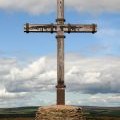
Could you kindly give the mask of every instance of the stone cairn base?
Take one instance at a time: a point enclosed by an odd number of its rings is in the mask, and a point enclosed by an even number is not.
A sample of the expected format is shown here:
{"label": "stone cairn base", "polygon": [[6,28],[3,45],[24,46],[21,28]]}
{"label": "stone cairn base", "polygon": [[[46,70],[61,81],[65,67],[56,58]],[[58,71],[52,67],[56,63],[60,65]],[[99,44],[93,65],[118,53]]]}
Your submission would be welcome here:
{"label": "stone cairn base", "polygon": [[81,108],[79,107],[69,106],[55,105],[57,106],[42,107],[39,108],[36,114],[36,116],[35,120],[87,120],[83,117],[83,113]]}

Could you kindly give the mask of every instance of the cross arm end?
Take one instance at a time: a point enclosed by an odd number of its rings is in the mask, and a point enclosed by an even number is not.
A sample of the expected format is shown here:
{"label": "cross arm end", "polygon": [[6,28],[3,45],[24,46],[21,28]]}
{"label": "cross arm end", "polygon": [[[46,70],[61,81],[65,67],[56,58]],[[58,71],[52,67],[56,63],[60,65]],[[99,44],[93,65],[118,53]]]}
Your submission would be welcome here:
{"label": "cross arm end", "polygon": [[93,31],[92,32],[93,34],[97,32],[97,24],[92,24],[92,27]]}
{"label": "cross arm end", "polygon": [[24,26],[24,32],[29,33],[29,23],[26,23]]}

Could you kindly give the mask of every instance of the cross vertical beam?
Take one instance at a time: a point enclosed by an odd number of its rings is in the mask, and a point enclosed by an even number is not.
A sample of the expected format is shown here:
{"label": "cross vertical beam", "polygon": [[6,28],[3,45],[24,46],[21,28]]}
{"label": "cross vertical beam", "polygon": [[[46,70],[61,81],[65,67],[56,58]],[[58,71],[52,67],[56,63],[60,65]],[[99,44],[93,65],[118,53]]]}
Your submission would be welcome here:
{"label": "cross vertical beam", "polygon": [[64,0],[57,0],[57,19],[64,19]]}
{"label": "cross vertical beam", "polygon": [[64,0],[57,0],[57,21],[56,19],[57,25],[57,33],[56,37],[57,41],[57,87],[56,85],[57,91],[57,105],[65,105],[65,92],[64,77],[64,40],[65,36],[64,35],[64,31],[62,31],[60,27],[62,26],[60,25],[64,25],[64,20],[65,22],[64,17]]}

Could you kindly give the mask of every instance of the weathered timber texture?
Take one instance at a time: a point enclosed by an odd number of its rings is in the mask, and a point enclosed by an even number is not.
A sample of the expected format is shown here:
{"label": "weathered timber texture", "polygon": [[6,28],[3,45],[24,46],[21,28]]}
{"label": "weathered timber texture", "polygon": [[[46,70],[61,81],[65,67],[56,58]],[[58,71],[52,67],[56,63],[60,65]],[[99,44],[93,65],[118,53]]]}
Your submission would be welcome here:
{"label": "weathered timber texture", "polygon": [[56,85],[57,91],[57,105],[65,105],[65,92],[64,77],[64,36],[62,31],[58,31],[57,34],[56,39],[57,37],[57,87]]}
{"label": "weathered timber texture", "polygon": [[64,33],[65,32],[61,30],[61,25],[65,24],[64,23],[64,0],[57,0],[57,33],[56,37],[57,41],[57,87],[56,85],[57,91],[57,105],[65,105],[65,92],[64,77],[64,36],[65,38]]}
{"label": "weathered timber texture", "polygon": [[64,87],[59,87],[59,85],[57,85],[57,105],[65,105],[65,87],[63,86]]}
{"label": "weathered timber texture", "polygon": [[[57,38],[57,73],[58,83],[59,85],[64,84],[64,39],[63,38]],[[59,35],[57,36],[59,37]]]}
{"label": "weathered timber texture", "polygon": [[[62,31],[64,31],[64,33],[95,33],[97,30],[97,25],[95,24],[61,24],[63,25],[59,25],[60,26],[59,29]],[[59,30],[58,29],[58,24],[30,24],[28,23],[24,25],[24,32],[29,32],[27,33],[31,32],[36,33],[41,33],[39,32],[44,33],[55,33]],[[59,19],[60,21],[63,19]]]}
{"label": "weathered timber texture", "polygon": [[57,0],[57,18],[60,19],[64,19],[64,0]]}
{"label": "weathered timber texture", "polygon": [[86,120],[84,116],[83,115],[82,109],[79,107],[67,106],[63,106],[59,105],[61,106],[57,106],[43,107],[39,108],[36,115],[36,119],[34,120]]}

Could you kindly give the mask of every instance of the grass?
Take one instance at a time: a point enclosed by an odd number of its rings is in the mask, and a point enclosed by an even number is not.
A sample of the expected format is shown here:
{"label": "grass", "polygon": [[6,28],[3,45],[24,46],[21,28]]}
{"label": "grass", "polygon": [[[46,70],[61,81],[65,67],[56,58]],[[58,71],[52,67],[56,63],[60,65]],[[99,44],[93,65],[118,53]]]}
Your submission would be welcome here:
{"label": "grass", "polygon": [[[97,107],[96,107],[83,107],[83,111],[85,116],[86,116],[87,120],[120,120],[120,107],[114,108]],[[23,107],[19,108],[12,108],[0,109],[0,120],[34,120],[36,111],[37,111],[38,107]]]}
{"label": "grass", "polygon": [[20,117],[22,118],[0,118],[0,120],[34,120],[34,118],[26,118],[22,117],[24,118]]}
{"label": "grass", "polygon": [[120,120],[120,108],[119,107],[113,108],[98,107],[84,107],[83,110],[85,115],[87,119],[88,120]]}
{"label": "grass", "polygon": [[10,108],[0,109],[0,118],[7,118],[9,120],[8,118],[17,118],[15,117],[20,118],[22,117],[28,119],[26,118],[30,117],[28,118],[35,117],[35,113],[36,113],[38,107],[23,107],[19,108]]}

